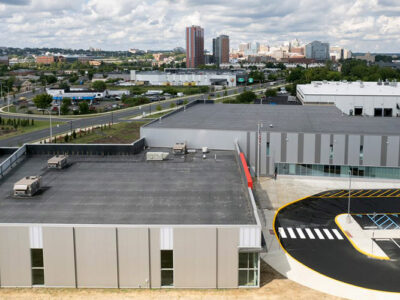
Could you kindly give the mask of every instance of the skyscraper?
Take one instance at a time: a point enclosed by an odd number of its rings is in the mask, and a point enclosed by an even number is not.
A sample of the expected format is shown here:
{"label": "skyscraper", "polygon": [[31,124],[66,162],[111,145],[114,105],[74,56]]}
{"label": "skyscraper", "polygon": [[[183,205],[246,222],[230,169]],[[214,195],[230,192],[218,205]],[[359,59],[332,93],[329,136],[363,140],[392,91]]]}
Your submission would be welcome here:
{"label": "skyscraper", "polygon": [[219,65],[223,63],[229,63],[229,36],[225,35],[220,35],[220,36],[214,39],[213,40],[213,49],[214,61],[216,65]]}
{"label": "skyscraper", "polygon": [[195,68],[205,63],[204,58],[204,29],[199,26],[192,25],[191,27],[186,27],[186,68]]}
{"label": "skyscraper", "polygon": [[314,59],[320,61],[329,60],[329,52],[330,46],[329,48],[329,43],[323,43],[319,41],[314,41],[306,45],[305,50],[305,54],[306,58],[310,59]]}

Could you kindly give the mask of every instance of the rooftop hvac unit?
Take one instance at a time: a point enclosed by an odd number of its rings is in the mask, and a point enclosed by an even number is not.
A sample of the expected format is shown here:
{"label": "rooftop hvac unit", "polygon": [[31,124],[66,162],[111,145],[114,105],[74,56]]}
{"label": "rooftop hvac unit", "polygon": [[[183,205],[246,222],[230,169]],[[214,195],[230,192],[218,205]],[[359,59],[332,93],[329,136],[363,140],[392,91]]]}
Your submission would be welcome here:
{"label": "rooftop hvac unit", "polygon": [[48,160],[48,168],[59,169],[63,169],[67,164],[67,156],[63,155],[57,155]]}
{"label": "rooftop hvac unit", "polygon": [[167,152],[147,152],[146,155],[146,160],[149,161],[162,161],[167,159],[169,155],[169,153]]}
{"label": "rooftop hvac unit", "polygon": [[187,149],[186,147],[186,143],[176,143],[173,147],[173,153],[176,154],[186,154]]}
{"label": "rooftop hvac unit", "polygon": [[14,184],[14,189],[13,187],[14,192],[14,196],[20,196],[31,197],[40,189],[41,183],[41,177],[39,176],[28,176],[23,178]]}
{"label": "rooftop hvac unit", "polygon": [[208,153],[209,149],[208,151],[208,147],[202,147],[202,153],[205,154],[203,153]]}

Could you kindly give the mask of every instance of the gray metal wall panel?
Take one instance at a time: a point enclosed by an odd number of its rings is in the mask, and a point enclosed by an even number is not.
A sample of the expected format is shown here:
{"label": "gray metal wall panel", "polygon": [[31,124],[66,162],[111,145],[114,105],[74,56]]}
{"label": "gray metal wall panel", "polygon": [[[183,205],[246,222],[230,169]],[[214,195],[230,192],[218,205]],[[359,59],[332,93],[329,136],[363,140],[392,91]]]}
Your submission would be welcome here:
{"label": "gray metal wall panel", "polygon": [[48,287],[76,287],[75,272],[75,259],[74,250],[73,227],[43,227],[43,246],[45,285]]}
{"label": "gray metal wall panel", "polygon": [[321,134],[315,134],[315,163],[317,164],[321,163],[321,147],[322,143],[321,140]]}
{"label": "gray metal wall panel", "polygon": [[299,133],[298,136],[298,145],[297,150],[298,156],[297,160],[299,163],[303,163],[304,161],[304,135],[303,133]]}
{"label": "gray metal wall panel", "polygon": [[287,160],[287,133],[281,133],[281,149],[280,147],[281,152],[280,156],[281,158],[281,162],[286,162]]}
{"label": "gray metal wall panel", "polygon": [[246,148],[246,131],[214,130],[190,129],[156,128],[144,127],[142,131],[143,137],[145,137],[147,144],[151,147],[172,147],[176,142],[183,141],[187,142],[188,147],[200,149],[201,147],[206,146],[211,149],[228,150],[234,150],[234,143],[236,139],[244,151]]}
{"label": "gray metal wall panel", "polygon": [[381,143],[381,152],[380,165],[382,166],[386,166],[387,160],[387,155],[388,137],[386,136],[382,136]]}
{"label": "gray metal wall panel", "polygon": [[360,151],[360,136],[358,135],[349,135],[348,138],[348,164],[351,165],[355,166],[359,165]]}
{"label": "gray metal wall panel", "polygon": [[118,288],[117,261],[117,253],[116,228],[95,227],[79,227],[75,229],[76,255],[77,279],[77,287]]}
{"label": "gray metal wall panel", "polygon": [[330,146],[330,135],[328,134],[321,134],[321,150],[320,163],[323,164],[329,164]]}
{"label": "gray metal wall panel", "polygon": [[398,167],[399,163],[399,151],[400,137],[398,136],[390,136],[388,137],[387,154],[387,166],[392,167]]}
{"label": "gray metal wall panel", "polygon": [[218,284],[217,288],[238,288],[238,257],[239,235],[239,228],[218,228]]}
{"label": "gray metal wall panel", "polygon": [[347,166],[348,162],[348,155],[349,139],[349,135],[345,135],[345,142],[344,157],[344,164],[346,164]]}
{"label": "gray metal wall panel", "polygon": [[343,165],[345,160],[345,135],[337,135],[335,134],[333,138],[333,164],[338,165]]}
{"label": "gray metal wall panel", "polygon": [[281,133],[275,132],[271,132],[270,135],[270,152],[271,156],[270,167],[270,174],[273,174],[274,170],[274,167],[275,163],[280,162],[281,162],[281,155],[280,157],[281,151]]}
{"label": "gray metal wall panel", "polygon": [[363,165],[370,166],[380,166],[381,156],[381,143],[382,137],[380,136],[371,136],[365,135],[364,138],[364,154]]}
{"label": "gray metal wall panel", "polygon": [[249,161],[250,172],[251,170],[252,174],[254,174],[256,165],[256,157],[257,151],[256,147],[257,139],[257,133],[255,132],[250,132],[250,148],[249,153],[247,158]]}
{"label": "gray metal wall panel", "polygon": [[267,161],[266,149],[267,139],[267,134],[266,132],[262,132],[261,135],[260,155],[260,171],[261,175],[267,175],[266,165],[267,165],[266,161]]}
{"label": "gray metal wall panel", "polygon": [[149,266],[149,228],[118,228],[118,252],[119,274],[119,280],[120,288],[150,288]]}
{"label": "gray metal wall panel", "polygon": [[24,227],[0,226],[0,278],[2,287],[28,287],[32,286],[31,275],[30,240],[28,227]]}
{"label": "gray metal wall panel", "polygon": [[217,240],[217,228],[174,228],[174,286],[180,288],[216,288],[217,278],[216,279],[217,269]]}
{"label": "gray metal wall panel", "polygon": [[160,229],[158,228],[151,228],[150,231],[150,266],[151,288],[157,288],[161,287],[161,264],[160,241]]}
{"label": "gray metal wall panel", "polygon": [[286,140],[286,162],[291,163],[298,163],[298,133],[287,133]]}
{"label": "gray metal wall panel", "polygon": [[303,162],[309,164],[314,164],[315,162],[315,148],[316,150],[315,143],[316,141],[315,134],[304,134],[304,140],[303,145],[304,143],[303,150]]}

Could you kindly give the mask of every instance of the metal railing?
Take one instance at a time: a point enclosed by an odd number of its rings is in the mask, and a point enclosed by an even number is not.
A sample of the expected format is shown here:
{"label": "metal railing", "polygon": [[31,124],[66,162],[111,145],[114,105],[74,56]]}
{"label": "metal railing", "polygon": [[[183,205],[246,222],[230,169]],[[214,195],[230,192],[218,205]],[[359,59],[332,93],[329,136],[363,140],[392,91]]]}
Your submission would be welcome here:
{"label": "metal railing", "polygon": [[26,154],[26,145],[23,145],[16,151],[4,161],[0,164],[0,175],[2,179],[4,176],[9,170],[10,169],[17,164],[19,159]]}

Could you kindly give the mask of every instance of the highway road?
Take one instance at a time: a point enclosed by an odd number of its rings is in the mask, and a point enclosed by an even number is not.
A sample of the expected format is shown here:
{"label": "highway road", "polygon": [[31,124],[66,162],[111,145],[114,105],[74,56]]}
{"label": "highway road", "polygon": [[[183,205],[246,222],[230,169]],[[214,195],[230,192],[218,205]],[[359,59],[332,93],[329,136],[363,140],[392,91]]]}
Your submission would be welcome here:
{"label": "highway road", "polygon": [[[383,245],[382,250],[388,249],[389,260],[374,259],[363,254],[355,249],[335,222],[335,217],[340,214],[347,213],[348,203],[348,191],[335,190],[314,195],[285,206],[277,212],[274,227],[277,237],[285,251],[296,260],[310,268],[328,277],[356,286],[377,290],[391,292],[400,292],[400,265],[399,254],[400,248],[396,249],[395,245]],[[400,190],[352,190],[354,196],[358,192],[364,195],[351,198],[351,214],[357,218],[357,214],[383,214],[400,212]]]}
{"label": "highway road", "polygon": [[[59,134],[78,128],[82,128],[94,125],[116,122],[127,121],[123,120],[131,116],[141,115],[144,112],[148,113],[155,110],[159,104],[164,108],[168,108],[171,102],[176,102],[177,100],[184,99],[190,102],[197,100],[203,100],[208,98],[208,94],[203,94],[199,95],[188,96],[181,98],[170,99],[141,106],[95,115],[90,117],[74,118],[69,118],[53,116],[52,119],[66,122],[66,123],[57,127],[53,126],[53,135]],[[0,147],[20,146],[24,144],[42,139],[49,136],[49,129],[44,129],[1,140],[0,141]],[[245,87],[248,90],[257,90],[275,86],[282,84],[285,81],[278,81],[274,82],[254,85]],[[23,116],[13,115],[12,118],[33,118],[39,120],[49,120],[47,115],[43,116],[25,115]],[[243,92],[244,87],[238,87],[226,90],[228,95],[231,95]],[[224,91],[213,92],[215,93],[213,99],[223,96]],[[0,113],[1,116],[5,117],[9,117],[11,116],[5,113]]]}

